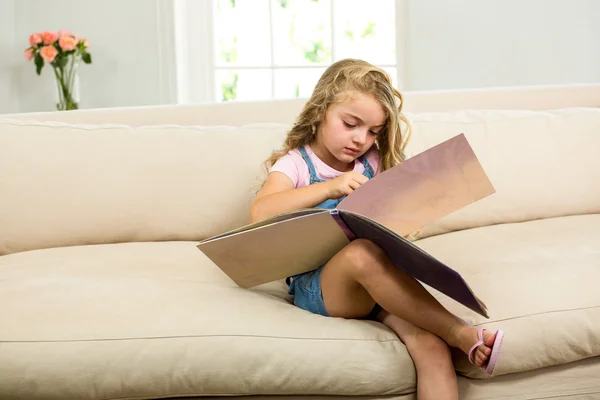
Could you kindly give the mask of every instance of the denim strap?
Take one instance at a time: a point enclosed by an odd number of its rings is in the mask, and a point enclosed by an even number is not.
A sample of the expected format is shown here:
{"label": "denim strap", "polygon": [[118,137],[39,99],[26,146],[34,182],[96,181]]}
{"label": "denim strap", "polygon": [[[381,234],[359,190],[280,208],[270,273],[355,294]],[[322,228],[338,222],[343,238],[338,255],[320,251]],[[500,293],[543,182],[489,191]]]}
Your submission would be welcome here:
{"label": "denim strap", "polygon": [[360,161],[361,161],[364,167],[363,175],[364,175],[369,179],[373,178],[375,174],[373,169],[372,167],[364,155],[360,157]]}
{"label": "denim strap", "polygon": [[310,177],[310,184],[321,182],[323,181],[317,178],[317,177],[315,168],[306,151],[304,147],[300,147],[299,150],[301,154],[309,169]]}

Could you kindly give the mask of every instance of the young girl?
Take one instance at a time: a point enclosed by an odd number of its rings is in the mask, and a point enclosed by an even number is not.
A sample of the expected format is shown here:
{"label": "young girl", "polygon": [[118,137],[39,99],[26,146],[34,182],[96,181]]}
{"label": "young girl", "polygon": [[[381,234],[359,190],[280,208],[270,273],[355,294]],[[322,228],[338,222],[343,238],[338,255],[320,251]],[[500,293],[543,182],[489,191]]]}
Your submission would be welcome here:
{"label": "young girl", "polygon": [[[322,75],[311,96],[288,135],[281,150],[273,153],[266,163],[269,175],[250,208],[252,222],[284,212],[310,207],[335,208],[342,199],[375,175],[403,161],[405,157],[403,151],[408,139],[401,131],[401,121],[409,128],[408,122],[401,112],[402,96],[392,85],[389,76],[382,70],[362,60],[347,59],[334,63]],[[412,277],[391,263],[385,252],[371,241],[358,239],[351,242],[324,265],[314,270],[288,278],[289,292],[294,295],[294,304],[306,310],[325,316],[347,318],[374,318],[391,328],[405,344],[415,364],[418,377],[417,392],[419,398],[458,398],[457,381],[448,345],[464,351],[472,363],[492,372],[501,342],[502,332],[492,333],[469,326],[449,312]]]}

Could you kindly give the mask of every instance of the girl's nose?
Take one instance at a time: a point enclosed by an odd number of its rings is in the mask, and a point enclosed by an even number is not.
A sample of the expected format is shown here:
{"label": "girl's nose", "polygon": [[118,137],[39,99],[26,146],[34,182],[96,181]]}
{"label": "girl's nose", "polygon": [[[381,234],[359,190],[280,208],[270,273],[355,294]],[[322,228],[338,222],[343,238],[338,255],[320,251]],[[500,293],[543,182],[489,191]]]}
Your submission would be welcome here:
{"label": "girl's nose", "polygon": [[359,129],[357,130],[356,131],[353,140],[356,143],[361,145],[366,143],[366,139],[368,134],[368,131],[367,130]]}

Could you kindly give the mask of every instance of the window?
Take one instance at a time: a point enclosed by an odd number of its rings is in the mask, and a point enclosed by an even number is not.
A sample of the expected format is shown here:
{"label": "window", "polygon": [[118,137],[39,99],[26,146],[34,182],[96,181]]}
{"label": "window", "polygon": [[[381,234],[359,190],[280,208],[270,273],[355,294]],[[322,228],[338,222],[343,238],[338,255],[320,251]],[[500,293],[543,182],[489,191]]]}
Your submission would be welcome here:
{"label": "window", "polygon": [[379,0],[367,2],[359,0],[212,0],[213,27],[212,31],[214,55],[213,62],[214,101],[253,100],[280,98],[308,97],[325,68],[334,61],[349,57],[362,58],[385,69],[397,84],[397,74],[395,20],[395,0]]}

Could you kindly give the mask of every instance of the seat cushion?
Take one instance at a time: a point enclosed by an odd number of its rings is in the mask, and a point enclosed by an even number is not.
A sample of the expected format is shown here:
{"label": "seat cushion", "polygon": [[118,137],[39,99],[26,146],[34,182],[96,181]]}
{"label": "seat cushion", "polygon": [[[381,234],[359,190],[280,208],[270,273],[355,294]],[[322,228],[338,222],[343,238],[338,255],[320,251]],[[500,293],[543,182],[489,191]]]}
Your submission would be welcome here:
{"label": "seat cushion", "polygon": [[284,283],[279,281],[250,290],[240,289],[196,248],[196,242],[164,242],[79,246],[29,251],[0,257],[0,398],[59,398],[63,399],[98,398],[155,398],[178,395],[311,394],[369,395],[410,393],[415,391],[415,368],[404,346],[392,331],[377,322],[322,317],[297,308],[291,303]]}
{"label": "seat cushion", "polygon": [[[494,330],[501,329],[506,332],[495,374],[500,375],[567,363],[594,356],[600,355],[600,291],[597,286],[600,279],[600,214],[589,214],[491,226],[460,231],[420,240],[416,244],[460,272],[474,291],[488,306],[491,319],[487,320],[431,288],[432,293],[452,312],[473,324]],[[483,378],[481,371],[469,364],[462,353],[456,359],[457,370],[468,377]]]}
{"label": "seat cushion", "polygon": [[[166,242],[82,246],[31,251],[0,257],[0,355],[0,397],[45,398],[82,398],[90,394],[99,398],[242,394],[400,394],[414,391],[415,380],[414,367],[402,343],[385,326],[374,322],[321,317],[294,307],[282,281],[251,290],[239,289],[195,247],[196,242]],[[487,303],[492,318],[488,321],[430,288],[446,307],[472,325],[504,330],[506,334],[495,375],[532,370],[600,355],[600,295],[596,287],[600,272],[600,215],[583,215],[477,228],[431,237],[416,243],[460,272],[478,295]],[[469,365],[462,354],[454,359],[459,372],[474,379],[483,377],[479,370]]]}

